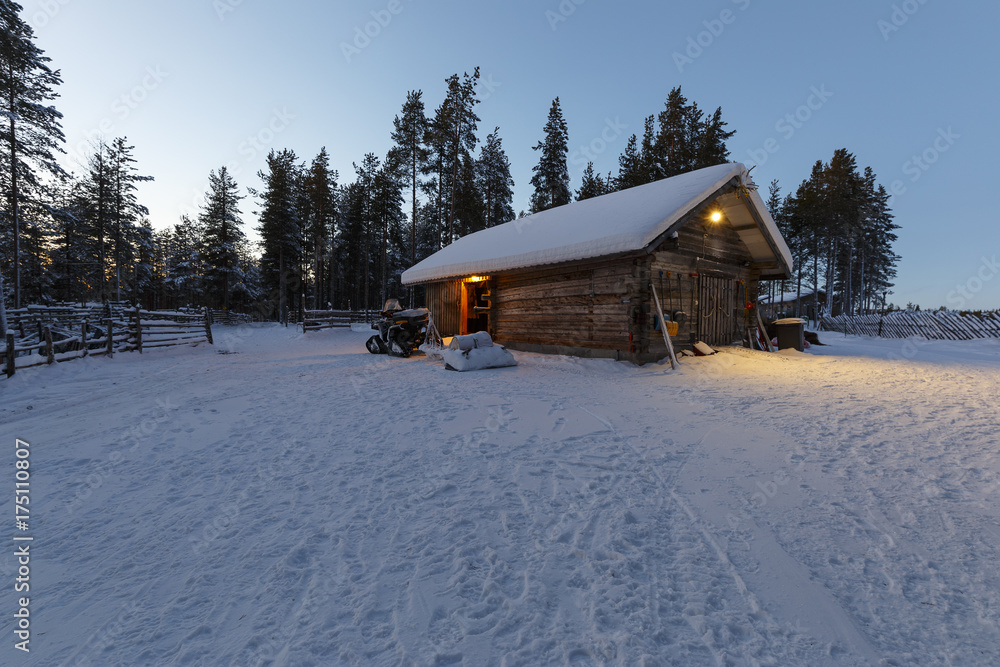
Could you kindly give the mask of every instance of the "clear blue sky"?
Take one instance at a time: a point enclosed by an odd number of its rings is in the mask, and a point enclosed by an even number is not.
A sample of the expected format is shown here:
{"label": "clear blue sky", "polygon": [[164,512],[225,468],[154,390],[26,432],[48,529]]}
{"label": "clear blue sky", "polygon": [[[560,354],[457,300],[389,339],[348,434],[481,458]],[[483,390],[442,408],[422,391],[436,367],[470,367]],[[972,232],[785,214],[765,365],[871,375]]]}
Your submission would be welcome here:
{"label": "clear blue sky", "polygon": [[[583,146],[602,148],[602,135],[613,138],[595,159],[599,172],[617,171],[617,159],[632,132],[641,135],[643,118],[660,110],[671,87],[682,84],[685,95],[709,111],[720,105],[735,135],[729,144],[734,161],[759,163],[753,175],[763,191],[776,178],[787,193],[807,177],[813,163],[846,146],[862,166],[871,166],[887,189],[896,183],[895,213],[901,228],[897,252],[903,256],[892,302],[968,308],[1000,308],[1000,234],[995,207],[987,204],[998,146],[997,26],[1000,9],[995,3],[947,3],[942,0],[859,0],[783,3],[743,0],[700,2],[565,0],[486,2],[383,0],[332,3],[253,0],[21,0],[39,43],[65,77],[57,107],[64,113],[70,167],[90,136],[128,136],[142,172],[157,179],[139,190],[156,228],[174,224],[183,212],[195,212],[210,170],[229,164],[243,187],[259,187],[257,173],[269,148],[290,148],[307,161],[326,145],[344,183],[367,151],[385,155],[393,122],[409,90],[423,89],[428,115],[441,103],[445,77],[481,66],[480,138],[499,125],[516,184],[515,210],[527,208],[535,152],[552,98],[559,96],[569,126],[573,188],[579,187]],[[249,228],[257,224],[249,199],[243,215]]]}

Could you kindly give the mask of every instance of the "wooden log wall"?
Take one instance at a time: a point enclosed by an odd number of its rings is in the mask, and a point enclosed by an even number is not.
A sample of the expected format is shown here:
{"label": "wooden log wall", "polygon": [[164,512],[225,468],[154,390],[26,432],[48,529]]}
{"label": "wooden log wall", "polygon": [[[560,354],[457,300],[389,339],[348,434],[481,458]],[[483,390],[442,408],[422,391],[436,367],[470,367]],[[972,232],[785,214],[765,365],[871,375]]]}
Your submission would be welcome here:
{"label": "wooden log wall", "polygon": [[641,295],[636,292],[640,259],[575,264],[553,268],[544,268],[496,276],[493,303],[495,336],[501,343],[559,347],[574,347],[628,352],[631,333],[633,348],[637,343],[631,319],[633,307],[641,303]]}

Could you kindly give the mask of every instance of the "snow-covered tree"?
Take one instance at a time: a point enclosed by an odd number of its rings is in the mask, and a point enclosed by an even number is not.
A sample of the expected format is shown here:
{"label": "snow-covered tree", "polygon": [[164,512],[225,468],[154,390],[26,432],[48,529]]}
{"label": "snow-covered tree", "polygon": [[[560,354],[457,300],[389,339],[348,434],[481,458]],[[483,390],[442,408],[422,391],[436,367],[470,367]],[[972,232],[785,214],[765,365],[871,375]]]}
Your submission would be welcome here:
{"label": "snow-covered tree", "polygon": [[134,164],[136,160],[132,157],[133,146],[128,145],[125,137],[119,137],[114,139],[108,151],[108,158],[112,206],[110,220],[110,228],[113,251],[115,294],[116,301],[122,299],[121,288],[123,275],[127,277],[127,270],[134,258],[134,247],[132,243],[136,234],[136,225],[141,218],[148,215],[148,208],[138,203],[136,191],[138,182],[152,181],[154,177],[137,175]]}
{"label": "snow-covered tree", "polygon": [[199,218],[202,229],[202,254],[205,264],[204,282],[206,298],[210,305],[230,310],[232,287],[242,282],[238,253],[239,246],[245,240],[239,203],[244,198],[227,167],[223,166],[217,172],[211,171],[209,177],[209,187],[203,208]]}
{"label": "snow-covered tree", "polygon": [[61,82],[60,71],[49,68],[50,59],[35,45],[33,30],[20,16],[22,6],[10,0],[0,0],[0,116],[6,116],[7,126],[2,134],[4,147],[0,161],[0,172],[6,176],[4,184],[7,197],[7,214],[11,227],[12,244],[11,257],[15,309],[21,306],[21,213],[23,201],[38,193],[44,175],[65,176],[57,161],[64,138],[61,126],[62,114],[49,104],[57,97],[55,89]]}

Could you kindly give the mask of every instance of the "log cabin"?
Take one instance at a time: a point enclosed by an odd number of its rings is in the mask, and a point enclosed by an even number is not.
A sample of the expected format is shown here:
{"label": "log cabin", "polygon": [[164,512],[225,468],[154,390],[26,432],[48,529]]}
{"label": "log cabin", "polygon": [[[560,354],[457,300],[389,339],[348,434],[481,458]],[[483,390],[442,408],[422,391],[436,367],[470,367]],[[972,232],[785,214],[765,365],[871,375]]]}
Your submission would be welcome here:
{"label": "log cabin", "polygon": [[701,341],[718,346],[740,341],[746,329],[745,304],[756,301],[759,280],[789,279],[792,269],[791,255],[744,165],[729,163],[693,171],[656,182],[561,206],[465,236],[402,273],[402,284],[426,287],[426,303],[442,336],[486,330],[499,342],[515,350],[628,360],[640,364],[664,358],[668,352],[655,313],[654,290],[668,320],[679,323],[672,341],[676,349]]}

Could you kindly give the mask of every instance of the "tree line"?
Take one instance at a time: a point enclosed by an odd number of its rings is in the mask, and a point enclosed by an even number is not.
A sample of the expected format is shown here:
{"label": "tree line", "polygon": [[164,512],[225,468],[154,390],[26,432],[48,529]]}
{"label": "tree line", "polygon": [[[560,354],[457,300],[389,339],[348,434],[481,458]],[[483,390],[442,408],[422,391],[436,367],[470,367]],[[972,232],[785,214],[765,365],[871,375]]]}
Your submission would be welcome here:
{"label": "tree line", "polygon": [[[869,313],[885,307],[886,298],[892,288],[899,257],[893,250],[898,228],[889,205],[890,196],[869,166],[859,171],[856,157],[845,148],[837,149],[829,162],[817,161],[807,179],[803,180],[794,192],[782,197],[778,181],[771,181],[767,205],[792,253],[795,269],[792,280],[771,286],[771,291],[777,293],[794,293],[796,302],[813,301],[813,312],[835,316],[852,313]],[[826,296],[825,303],[820,301],[820,292]]]}
{"label": "tree line", "polygon": [[[448,77],[442,101],[429,114],[421,90],[409,91],[389,130],[392,144],[385,156],[369,153],[353,165],[353,174],[342,182],[325,147],[307,162],[290,149],[271,150],[254,188],[239,185],[225,166],[210,172],[201,211],[161,230],[154,230],[136,192],[140,183],[153,179],[141,174],[126,137],[98,141],[89,149],[81,175],[66,174],[56,161],[64,141],[60,114],[52,104],[62,77],[37,46],[16,2],[0,0],[0,108],[7,120],[0,157],[0,184],[6,197],[0,216],[0,291],[14,307],[33,302],[115,300],[156,308],[208,306],[283,318],[297,309],[378,308],[388,296],[419,304],[421,295],[400,285],[402,271],[462,236],[515,219],[512,178],[499,127],[479,140],[479,69]],[[897,257],[891,253],[893,223],[884,191],[868,169],[858,175],[853,156],[843,151],[828,164],[819,163],[797,192],[782,199],[775,183],[769,204],[797,259],[796,287],[825,284],[844,307],[863,308],[890,285]],[[593,162],[588,163],[578,190],[571,190],[568,163],[569,132],[558,96],[554,99],[537,145],[538,161],[532,171],[531,213],[729,161],[727,142],[732,136],[719,108],[708,114],[676,88],[670,91],[660,112],[645,117],[643,136],[632,135],[618,161],[618,173],[596,174]],[[260,244],[249,243],[242,216],[250,209],[257,216]]]}

